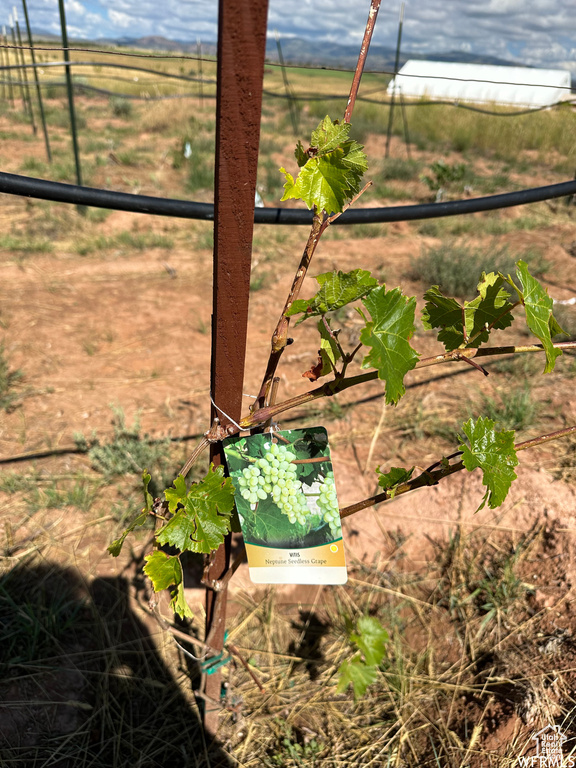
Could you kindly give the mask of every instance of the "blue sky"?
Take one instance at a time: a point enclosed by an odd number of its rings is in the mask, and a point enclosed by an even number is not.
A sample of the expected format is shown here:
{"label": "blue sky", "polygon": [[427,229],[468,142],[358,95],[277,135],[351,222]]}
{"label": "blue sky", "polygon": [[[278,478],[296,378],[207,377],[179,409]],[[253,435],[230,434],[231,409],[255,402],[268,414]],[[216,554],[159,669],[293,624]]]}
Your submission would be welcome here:
{"label": "blue sky", "polygon": [[[421,53],[454,50],[493,55],[534,66],[569,69],[576,74],[576,8],[574,0],[407,0],[402,50]],[[64,0],[70,36],[85,38],[156,35],[192,41],[216,39],[218,0]],[[293,36],[359,45],[363,31],[369,5],[368,0],[269,0],[269,31],[278,30],[280,36]],[[32,28],[59,33],[58,0],[27,0]],[[374,42],[394,46],[396,37],[400,0],[381,5]],[[7,23],[13,4],[12,0],[0,0],[1,23]],[[18,16],[22,18],[21,6],[17,0]]]}

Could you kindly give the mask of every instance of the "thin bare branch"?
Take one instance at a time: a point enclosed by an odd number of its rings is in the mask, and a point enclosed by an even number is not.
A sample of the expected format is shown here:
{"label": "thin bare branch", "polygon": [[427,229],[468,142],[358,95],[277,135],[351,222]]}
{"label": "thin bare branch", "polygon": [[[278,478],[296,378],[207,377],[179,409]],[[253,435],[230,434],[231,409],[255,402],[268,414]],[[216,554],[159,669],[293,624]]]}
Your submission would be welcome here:
{"label": "thin bare branch", "polygon": [[248,673],[262,694],[265,693],[265,689],[261,682],[244,657],[236,645],[229,642],[225,644],[227,648],[231,653],[237,657],[242,665]]}
{"label": "thin bare branch", "polygon": [[188,458],[178,474],[183,477],[185,477],[193,465],[197,460],[202,453],[210,444],[209,440],[204,436],[191,454]]}
{"label": "thin bare branch", "polygon": [[[330,381],[308,392],[301,394],[268,408],[260,408],[239,422],[242,429],[249,429],[260,424],[268,419],[291,409],[325,397],[330,397],[351,387],[378,379],[378,372],[374,370],[360,375]],[[418,369],[440,364],[459,362],[479,357],[487,357],[534,352],[542,352],[544,348],[539,344],[534,345],[492,347],[476,349],[465,349],[457,350],[419,360],[414,368]],[[576,349],[576,341],[570,342],[560,342],[553,344],[554,348],[564,350]]]}
{"label": "thin bare branch", "polygon": [[323,223],[321,233],[331,224],[343,214],[349,208],[363,195],[365,191],[373,185],[373,183],[370,179],[364,186],[349,202],[345,204],[341,212],[335,213],[325,219]]}
{"label": "thin bare branch", "polygon": [[350,122],[355,103],[371,40],[381,2],[381,0],[371,0],[371,5],[357,64],[344,117],[344,123]]}
{"label": "thin bare branch", "polygon": [[[437,470],[426,470],[420,475],[400,485],[394,489],[394,497],[422,487],[436,485],[442,479],[464,469],[464,462],[460,461],[455,464],[449,465],[443,465]],[[515,448],[517,452],[543,444],[576,433],[576,425],[560,430],[515,444]],[[340,515],[342,519],[362,510],[383,502],[388,501],[392,498],[390,491],[384,491],[369,498],[340,510]],[[462,452],[457,452],[450,457],[456,458]],[[433,466],[436,466],[442,462],[436,462]]]}
{"label": "thin bare branch", "polygon": [[262,409],[269,389],[276,372],[279,362],[284,350],[288,344],[288,333],[290,318],[286,314],[293,302],[297,299],[313,255],[317,246],[324,218],[315,213],[311,230],[283,310],[272,336],[271,351],[258,396],[251,410]]}
{"label": "thin bare branch", "polygon": [[464,357],[458,358],[465,362],[469,364],[476,369],[481,372],[486,376],[488,376],[489,372],[483,367],[474,361],[473,359],[466,356],[462,356]]}
{"label": "thin bare branch", "polygon": [[[314,209],[314,217],[310,234],[283,310],[272,337],[271,351],[258,396],[251,410],[262,409],[273,378],[274,378],[282,353],[288,344],[288,332],[290,320],[285,314],[298,296],[312,258],[320,237],[326,229],[340,214],[328,217],[325,212],[320,212]],[[371,0],[371,5],[361,48],[344,117],[344,122],[349,123],[354,107],[362,74],[381,0]],[[345,211],[370,186],[370,182],[344,207]]]}

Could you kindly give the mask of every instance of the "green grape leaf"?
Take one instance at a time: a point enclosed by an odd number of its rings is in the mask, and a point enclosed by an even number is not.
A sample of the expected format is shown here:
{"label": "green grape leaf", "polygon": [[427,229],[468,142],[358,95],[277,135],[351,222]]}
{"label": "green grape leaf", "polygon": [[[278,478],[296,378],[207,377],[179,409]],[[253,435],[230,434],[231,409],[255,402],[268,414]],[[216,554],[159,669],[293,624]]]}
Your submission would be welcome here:
{"label": "green grape leaf", "polygon": [[355,656],[350,661],[346,660],[341,663],[338,673],[338,679],[337,692],[342,694],[352,683],[354,694],[355,701],[364,695],[368,686],[376,682],[378,675],[378,667],[367,665],[359,656]]}
{"label": "green grape leaf", "polygon": [[295,151],[295,155],[299,168],[305,165],[309,158],[309,154],[305,151],[300,139],[297,143]]}
{"label": "green grape leaf", "polygon": [[150,474],[146,469],[142,474],[143,485],[144,503],[144,510],[142,511],[150,512],[153,506],[154,500],[148,489],[151,478]]}
{"label": "green grape leaf", "polygon": [[405,374],[416,366],[419,354],[410,346],[409,341],[415,330],[414,322],[416,299],[405,297],[398,288],[387,292],[384,285],[373,290],[361,300],[371,316],[371,321],[367,321],[364,314],[360,312],[366,323],[360,334],[360,340],[363,344],[372,348],[362,363],[362,368],[377,368],[379,378],[386,382],[386,404],[396,404],[405,391],[403,382]]}
{"label": "green grape leaf", "polygon": [[336,371],[336,364],[341,358],[341,354],[336,340],[330,333],[327,327],[327,322],[324,317],[319,322],[317,327],[321,337],[320,347],[316,364],[302,374],[303,377],[308,379],[312,382],[316,381],[321,377],[328,375]]}
{"label": "green grape leaf", "polygon": [[303,200],[310,210],[315,206],[319,209],[331,213],[342,211],[347,199],[358,191],[350,187],[345,166],[342,161],[342,153],[340,149],[327,156],[311,158],[301,170],[295,180],[283,167],[279,168],[285,176],[284,193],[280,201],[291,199]]}
{"label": "green grape leaf", "polygon": [[389,473],[382,473],[379,466],[376,471],[380,476],[378,483],[385,490],[391,490],[390,498],[394,498],[398,486],[409,481],[414,471],[414,466],[410,470],[402,468],[392,467]]}
{"label": "green grape leaf", "polygon": [[359,192],[361,179],[368,166],[362,145],[348,138],[350,124],[334,122],[327,116],[319,125],[312,135],[310,151],[305,152],[301,144],[297,145],[295,155],[301,169],[296,179],[283,168],[280,169],[285,178],[283,201],[290,199],[302,199],[310,209],[314,207],[329,213],[342,211],[346,202]]}
{"label": "green grape leaf", "polygon": [[180,474],[175,480],[173,484],[174,488],[169,488],[164,491],[165,498],[168,502],[169,510],[171,514],[175,513],[179,503],[183,505],[187,495],[186,483],[183,477]]}
{"label": "green grape leaf", "polygon": [[125,530],[120,537],[115,540],[108,546],[107,550],[113,557],[117,557],[120,553],[124,542],[126,538],[135,528],[144,524],[148,518],[149,512],[145,510],[139,514]]}
{"label": "green grape leaf", "polygon": [[471,419],[463,425],[463,431],[469,441],[469,445],[462,444],[458,447],[463,453],[462,460],[466,469],[471,471],[477,468],[483,469],[483,483],[488,489],[477,511],[483,508],[487,500],[489,508],[493,509],[501,505],[506,497],[512,482],[517,477],[513,468],[519,464],[514,444],[514,431],[495,431],[494,426],[494,421],[484,417],[480,417],[475,421]]}
{"label": "green grape leaf", "polygon": [[430,330],[437,328],[441,329],[438,335],[438,340],[443,343],[448,352],[459,347],[464,342],[463,325],[463,307],[455,299],[444,296],[437,285],[434,285],[424,294],[424,298],[427,302],[422,312],[422,322],[425,329]]}
{"label": "green grape leaf", "polygon": [[382,662],[386,655],[386,644],[389,639],[389,635],[376,618],[369,616],[363,616],[358,620],[357,629],[357,634],[352,634],[351,639],[358,647],[362,654],[367,665],[372,666],[379,666]]}
{"label": "green grape leaf", "polygon": [[334,271],[321,274],[315,277],[321,288],[311,299],[298,300],[294,302],[286,313],[286,317],[304,312],[303,317],[298,320],[297,324],[311,317],[324,315],[329,312],[340,308],[365,296],[378,285],[378,281],[372,277],[368,270],[357,269],[350,272]]}
{"label": "green grape leaf", "polygon": [[555,317],[551,315],[549,322],[550,333],[552,338],[558,335],[562,335],[569,336],[570,334],[565,331],[559,324]]}
{"label": "green grape leaf", "polygon": [[231,532],[236,533],[241,533],[242,529],[237,509],[233,509],[230,520],[230,526]]}
{"label": "green grape leaf", "polygon": [[493,272],[487,274],[483,272],[478,287],[479,296],[470,302],[465,302],[466,329],[469,341],[465,346],[472,347],[477,347],[488,340],[490,331],[488,328],[502,330],[510,326],[513,321],[512,311],[513,305],[508,300],[511,296],[503,287],[504,281],[502,277]]}
{"label": "green grape leaf", "polygon": [[174,585],[176,586],[182,582],[182,569],[178,556],[170,556],[159,550],[154,550],[153,552],[145,556],[146,564],[143,569],[152,582],[155,593]]}
{"label": "green grape leaf", "polygon": [[171,597],[170,606],[174,612],[182,619],[186,617],[193,618],[194,615],[187,602],[185,597],[183,580],[178,585],[176,589],[171,592]]}
{"label": "green grape leaf", "polygon": [[328,375],[334,371],[336,364],[341,358],[340,350],[335,340],[330,334],[323,319],[318,322],[318,328],[321,338],[319,354],[323,364],[320,372],[320,376],[324,376]]}
{"label": "green grape leaf", "polygon": [[551,336],[563,332],[553,315],[553,301],[541,284],[529,273],[527,265],[523,260],[517,262],[517,275],[522,285],[523,293],[521,300],[525,308],[527,325],[532,332],[541,342],[544,348],[546,359],[544,374],[554,370],[556,358],[562,354],[561,350],[554,347]]}
{"label": "green grape leaf", "polygon": [[211,465],[206,477],[201,481],[192,485],[184,502],[184,508],[179,510],[158,532],[156,538],[160,544],[170,544],[182,551],[189,550],[202,553],[208,553],[217,548],[223,541],[225,536],[231,529],[231,513],[234,507],[234,492],[231,478],[224,478],[224,470],[221,465],[215,468]]}
{"label": "green grape leaf", "polygon": [[490,331],[488,327],[503,329],[511,325],[513,318],[511,313],[513,306],[508,300],[509,294],[503,287],[504,279],[495,273],[483,274],[478,285],[479,295],[472,301],[465,301],[463,305],[454,299],[443,295],[438,286],[433,286],[423,295],[427,302],[422,313],[423,326],[427,329],[440,328],[438,339],[445,347],[448,352],[458,348],[476,348],[488,340]]}
{"label": "green grape leaf", "polygon": [[350,124],[346,123],[334,122],[327,115],[324,119],[312,133],[310,143],[316,155],[321,156],[330,152],[349,139]]}

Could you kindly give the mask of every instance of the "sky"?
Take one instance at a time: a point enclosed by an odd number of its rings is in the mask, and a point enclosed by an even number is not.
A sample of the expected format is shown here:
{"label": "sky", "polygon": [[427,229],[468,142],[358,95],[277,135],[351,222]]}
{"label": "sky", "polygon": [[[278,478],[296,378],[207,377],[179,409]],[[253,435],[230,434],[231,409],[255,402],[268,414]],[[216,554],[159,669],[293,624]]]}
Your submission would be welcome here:
{"label": "sky", "polygon": [[[576,6],[574,0],[406,0],[402,53],[416,52],[421,54],[460,50],[475,54],[493,55],[525,65],[572,70],[576,75]],[[69,36],[89,40],[105,37],[137,37],[153,35],[194,42],[199,38],[206,41],[216,41],[218,0],[65,0]],[[369,0],[269,0],[269,35],[276,29],[281,37],[297,37],[356,45],[360,44],[369,7]],[[32,29],[59,34],[58,0],[27,0]],[[382,3],[373,40],[376,44],[395,46],[401,0]],[[13,0],[0,0],[0,17],[5,24],[13,7]],[[21,0],[16,0],[18,16],[22,26]]]}

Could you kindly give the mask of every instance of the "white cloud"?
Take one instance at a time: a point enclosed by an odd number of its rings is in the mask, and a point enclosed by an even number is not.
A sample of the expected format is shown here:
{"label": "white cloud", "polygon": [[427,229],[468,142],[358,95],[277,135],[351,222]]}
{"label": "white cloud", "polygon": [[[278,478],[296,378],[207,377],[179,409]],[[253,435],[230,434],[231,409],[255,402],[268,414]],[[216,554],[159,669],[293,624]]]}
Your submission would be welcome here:
{"label": "white cloud", "polygon": [[127,14],[116,10],[110,9],[108,12],[108,17],[113,25],[121,29],[126,29],[133,25],[133,18]]}
{"label": "white cloud", "polygon": [[[576,14],[573,0],[407,0],[402,51],[426,53],[462,50],[477,54],[488,54],[529,64],[576,67],[572,51],[576,34]],[[86,38],[156,35],[193,42],[200,36],[205,40],[215,40],[217,33],[217,0],[111,0],[65,0],[70,34]],[[360,45],[369,6],[368,0],[269,0],[269,32],[277,29],[281,36],[297,36],[355,45]],[[59,21],[57,0],[27,0],[33,29],[59,32]],[[373,42],[395,47],[400,0],[392,6],[381,6]],[[14,0],[0,0],[0,18],[7,20]]]}

